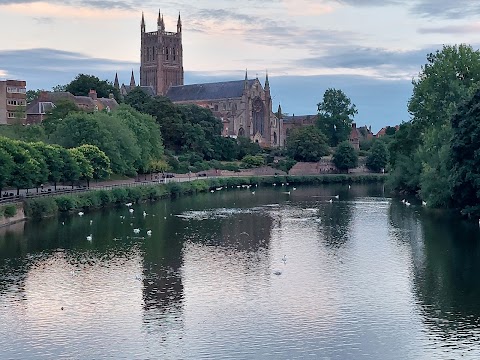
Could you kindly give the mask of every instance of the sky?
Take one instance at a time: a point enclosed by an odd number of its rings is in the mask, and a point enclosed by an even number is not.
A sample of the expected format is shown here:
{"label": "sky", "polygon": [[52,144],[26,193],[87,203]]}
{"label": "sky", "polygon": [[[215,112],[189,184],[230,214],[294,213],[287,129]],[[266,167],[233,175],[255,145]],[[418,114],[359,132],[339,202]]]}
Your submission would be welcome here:
{"label": "sky", "polygon": [[411,119],[406,108],[412,92],[412,79],[417,77],[428,53],[441,49],[443,44],[468,43],[477,49],[480,27],[480,1],[473,0],[175,0],[168,2],[155,2],[148,0],[0,0],[0,23],[3,29],[0,44],[0,79],[26,79],[28,89],[50,89],[55,85],[68,83],[79,73],[96,75],[103,80],[113,81],[117,71],[121,82],[128,83],[132,69],[139,80],[140,19],[144,11],[147,31],[155,31],[159,8],[164,17],[167,31],[175,31],[178,12],[182,17],[185,84],[243,79],[247,68],[249,78],[257,77],[263,82],[268,71],[275,112],[280,103],[284,112],[293,115],[315,114],[326,88],[341,89],[357,107],[355,121],[359,126],[366,125],[377,131],[385,125],[395,125]]}

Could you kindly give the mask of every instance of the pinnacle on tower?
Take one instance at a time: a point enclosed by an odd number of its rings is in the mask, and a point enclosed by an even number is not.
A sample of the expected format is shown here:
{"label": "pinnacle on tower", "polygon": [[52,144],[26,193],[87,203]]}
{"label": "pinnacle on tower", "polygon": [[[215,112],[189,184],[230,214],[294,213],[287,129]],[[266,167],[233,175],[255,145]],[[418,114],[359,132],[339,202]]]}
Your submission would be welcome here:
{"label": "pinnacle on tower", "polygon": [[245,75],[244,86],[244,90],[247,90],[248,88],[248,75],[247,70],[246,68]]}
{"label": "pinnacle on tower", "polygon": [[177,24],[177,33],[181,33],[182,29],[182,25],[181,20],[180,12],[179,12]]}
{"label": "pinnacle on tower", "polygon": [[134,87],[136,86],[135,81],[133,69],[132,70],[131,74],[130,87]]}
{"label": "pinnacle on tower", "polygon": [[161,23],[161,28],[163,32],[165,29],[165,25],[163,16],[162,14]]}
{"label": "pinnacle on tower", "polygon": [[115,87],[118,91],[120,89],[119,84],[118,77],[118,73],[116,73],[114,83],[114,89]]}
{"label": "pinnacle on tower", "polygon": [[142,12],[141,27],[141,31],[144,32],[145,32],[145,26],[144,13]]}
{"label": "pinnacle on tower", "polygon": [[268,69],[266,72],[265,88],[266,89],[270,88],[269,87],[269,82],[268,73]]}
{"label": "pinnacle on tower", "polygon": [[282,115],[282,111],[280,103],[279,104],[277,113],[281,116]]}
{"label": "pinnacle on tower", "polygon": [[159,29],[161,26],[162,18],[160,9],[159,9],[157,21],[157,25]]}

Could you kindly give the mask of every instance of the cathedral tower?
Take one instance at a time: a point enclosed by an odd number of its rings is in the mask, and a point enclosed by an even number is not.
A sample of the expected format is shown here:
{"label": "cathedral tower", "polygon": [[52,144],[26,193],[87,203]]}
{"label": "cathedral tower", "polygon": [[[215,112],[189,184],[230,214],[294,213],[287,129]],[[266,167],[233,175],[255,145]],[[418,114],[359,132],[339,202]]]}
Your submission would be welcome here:
{"label": "cathedral tower", "polygon": [[145,32],[145,21],[142,13],[141,30],[141,51],[140,86],[152,86],[157,95],[165,95],[170,87],[184,84],[183,59],[182,34],[182,25],[180,15],[178,17],[176,32],[166,32],[163,16],[159,10],[157,22],[157,31],[151,32]]}

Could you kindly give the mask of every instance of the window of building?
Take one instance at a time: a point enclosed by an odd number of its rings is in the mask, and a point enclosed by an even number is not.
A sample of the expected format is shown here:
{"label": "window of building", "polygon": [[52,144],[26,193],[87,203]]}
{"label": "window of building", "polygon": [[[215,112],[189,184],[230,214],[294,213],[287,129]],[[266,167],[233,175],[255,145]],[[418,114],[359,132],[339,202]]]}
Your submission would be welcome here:
{"label": "window of building", "polygon": [[15,118],[15,113],[11,112],[8,112],[7,115],[8,118]]}
{"label": "window of building", "polygon": [[214,111],[218,111],[218,105],[215,105],[214,107]]}
{"label": "window of building", "polygon": [[26,93],[26,89],[25,88],[21,88],[9,86],[7,86],[7,92],[10,93],[20,93],[24,94]]}
{"label": "window of building", "polygon": [[170,49],[166,48],[166,53],[165,51],[166,56],[166,60],[169,60],[169,50]]}
{"label": "window of building", "polygon": [[18,106],[23,106],[25,105],[25,101],[24,100],[12,99],[7,99],[7,105]]}
{"label": "window of building", "polygon": [[172,49],[173,58],[174,62],[176,59],[176,55],[175,48]]}

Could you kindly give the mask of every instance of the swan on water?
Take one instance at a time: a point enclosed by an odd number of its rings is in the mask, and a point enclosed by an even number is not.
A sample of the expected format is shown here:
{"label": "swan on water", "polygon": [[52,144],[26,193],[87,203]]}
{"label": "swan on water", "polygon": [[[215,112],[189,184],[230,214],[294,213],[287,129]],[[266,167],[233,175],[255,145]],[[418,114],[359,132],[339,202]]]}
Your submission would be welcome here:
{"label": "swan on water", "polygon": [[129,209],[129,212],[132,213],[134,212],[134,209]]}
{"label": "swan on water", "polygon": [[78,214],[79,216],[83,216],[84,214],[84,213],[80,211]]}
{"label": "swan on water", "polygon": [[152,235],[152,231],[151,230],[147,230],[147,232],[146,232],[148,236],[151,236]]}
{"label": "swan on water", "polygon": [[144,210],[143,212],[143,216],[146,217],[147,215],[147,214]]}
{"label": "swan on water", "polygon": [[133,230],[135,234],[138,234],[140,231],[140,229],[138,228],[134,228]]}
{"label": "swan on water", "polygon": [[427,202],[423,201],[422,202],[422,206],[427,206]]}
{"label": "swan on water", "polygon": [[86,238],[86,240],[91,241],[92,241],[93,237],[91,233],[90,236],[89,234]]}
{"label": "swan on water", "polygon": [[94,224],[93,223],[93,220],[90,220],[90,225]]}
{"label": "swan on water", "polygon": [[296,189],[296,187],[293,187],[293,191],[297,190]]}
{"label": "swan on water", "polygon": [[339,199],[339,195],[335,195],[334,198]]}
{"label": "swan on water", "polygon": [[252,191],[252,195],[255,195],[255,191]]}
{"label": "swan on water", "polygon": [[132,205],[132,203],[131,202],[124,204],[128,207],[131,207]]}
{"label": "swan on water", "polygon": [[329,203],[333,203],[333,200],[331,199],[330,198]]}

